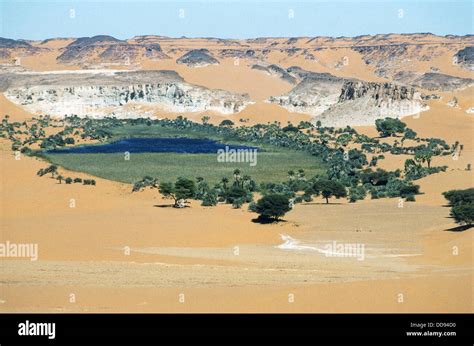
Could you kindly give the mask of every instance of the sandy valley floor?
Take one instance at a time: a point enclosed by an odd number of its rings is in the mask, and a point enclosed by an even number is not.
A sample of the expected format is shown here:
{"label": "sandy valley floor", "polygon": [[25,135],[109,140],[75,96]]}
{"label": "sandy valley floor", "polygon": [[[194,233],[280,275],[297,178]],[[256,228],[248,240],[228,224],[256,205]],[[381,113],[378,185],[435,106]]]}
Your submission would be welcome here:
{"label": "sandy valley floor", "polygon": [[[53,179],[36,177],[35,172],[47,164],[36,159],[26,157],[16,160],[5,141],[1,142],[1,225],[0,242],[39,243],[39,257],[37,261],[10,259],[1,261],[0,311],[105,312],[235,312],[466,312],[473,311],[473,284],[472,231],[456,232],[448,231],[457,226],[450,218],[441,192],[454,188],[473,187],[472,173],[463,169],[473,159],[472,116],[448,107],[442,101],[433,101],[430,110],[417,119],[406,118],[408,125],[424,136],[439,136],[449,141],[458,140],[466,145],[460,159],[442,158],[449,167],[448,172],[433,175],[420,181],[422,193],[415,203],[405,203],[401,209],[396,198],[350,203],[341,200],[331,205],[322,205],[320,200],[298,206],[285,217],[286,222],[264,226],[250,221],[256,216],[246,210],[235,210],[225,204],[206,209],[195,203],[183,210],[153,207],[164,202],[155,192],[132,194],[130,186],[99,179],[96,187],[58,184]],[[321,249],[332,242],[365,244],[365,259],[327,257]],[[389,159],[382,164],[396,165]],[[305,247],[307,251],[296,251],[298,247]],[[76,206],[70,209],[71,198]],[[360,128],[368,133],[374,129]]]}

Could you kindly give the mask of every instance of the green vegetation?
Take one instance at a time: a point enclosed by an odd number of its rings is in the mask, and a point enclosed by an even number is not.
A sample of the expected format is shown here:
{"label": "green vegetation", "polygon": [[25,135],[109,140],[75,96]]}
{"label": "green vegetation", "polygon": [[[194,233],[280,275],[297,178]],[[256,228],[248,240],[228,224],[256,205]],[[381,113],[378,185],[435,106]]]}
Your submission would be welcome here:
{"label": "green vegetation", "polygon": [[320,195],[326,200],[326,204],[330,203],[329,202],[329,198],[334,197],[338,199],[342,197],[347,197],[347,192],[345,186],[341,183],[337,181],[325,179],[316,179],[310,188],[306,190],[306,195],[314,195],[318,196]]}
{"label": "green vegetation", "polygon": [[[322,127],[320,122],[314,126],[308,122],[302,122],[296,126],[291,124],[281,127],[280,123],[237,126],[230,120],[225,120],[218,126],[210,124],[207,117],[202,117],[202,124],[184,118],[155,120],[142,118],[121,120],[116,118],[94,119],[70,117],[58,122],[47,117],[36,118],[32,123],[11,123],[6,116],[0,125],[0,136],[11,140],[13,150],[19,150],[26,155],[37,155],[54,164],[38,172],[39,176],[50,173],[53,178],[58,175],[57,166],[113,180],[134,184],[132,191],[139,191],[148,187],[156,189],[164,196],[174,200],[174,206],[179,206],[188,199],[200,200],[204,206],[213,206],[219,203],[227,203],[238,209],[249,202],[249,209],[275,220],[284,215],[283,200],[288,201],[287,205],[311,201],[314,196],[322,196],[328,204],[330,198],[348,198],[351,203],[364,199],[370,194],[371,199],[400,197],[413,202],[420,189],[413,181],[446,170],[447,166],[431,167],[434,156],[460,155],[463,147],[459,142],[449,146],[442,138],[418,138],[416,133],[399,120],[389,118],[377,120],[376,125],[382,138],[391,136],[400,137],[392,144],[359,133],[349,126],[342,128]],[[251,166],[247,163],[218,163],[216,154],[146,153],[130,155],[130,161],[121,154],[49,154],[44,151],[76,144],[78,139],[101,142],[134,137],[171,137],[204,138],[216,140],[226,143],[259,147],[257,166]],[[409,155],[403,168],[387,171],[376,166],[388,155]],[[85,185],[95,185],[95,180],[88,179],[56,177],[67,184],[81,182]],[[462,208],[452,213],[460,219],[466,219],[469,208]],[[50,136],[45,135],[47,127],[57,127],[58,131]],[[259,192],[263,197],[257,204],[253,200],[253,192]],[[264,210],[273,208],[273,204],[281,206],[281,211],[272,213]],[[30,147],[36,143],[43,151],[35,150]]]}
{"label": "green vegetation", "polygon": [[278,221],[280,217],[283,217],[287,212],[291,210],[290,203],[289,199],[285,195],[279,194],[271,194],[264,196],[256,203],[255,210],[259,215],[260,221],[271,220]]}
{"label": "green vegetation", "polygon": [[405,130],[406,126],[406,124],[402,122],[398,119],[390,118],[387,118],[383,119],[378,119],[375,123],[377,131],[380,133],[381,137],[385,137],[394,136],[398,134],[402,134]]}
{"label": "green vegetation", "polygon": [[227,126],[231,127],[234,126],[234,122],[230,120],[226,119],[222,121],[219,126]]}
{"label": "green vegetation", "polygon": [[324,173],[324,164],[316,158],[304,153],[281,149],[270,152],[258,152],[258,164],[252,167],[247,163],[218,163],[215,154],[190,154],[168,153],[151,153],[131,154],[130,161],[126,161],[123,154],[58,154],[44,155],[47,159],[64,168],[75,171],[80,171],[103,178],[128,183],[135,183],[144,176],[158,177],[161,181],[175,180],[179,177],[193,178],[197,176],[203,177],[212,184],[219,182],[223,176],[230,176],[236,167],[246,171],[258,182],[273,180],[278,181],[285,179],[287,170],[303,168],[312,175]]}
{"label": "green vegetation", "polygon": [[470,188],[463,190],[451,190],[443,193],[443,196],[449,201],[449,205],[451,209],[450,215],[455,219],[456,223],[467,226],[468,227],[472,227],[474,220],[474,188]]}
{"label": "green vegetation", "polygon": [[186,200],[195,197],[196,187],[194,181],[192,180],[180,177],[174,184],[169,182],[164,182],[159,185],[159,191],[165,198],[169,198],[174,200],[174,207],[184,207]]}
{"label": "green vegetation", "polygon": [[40,169],[37,173],[37,175],[41,177],[46,174],[51,173],[51,177],[54,178],[56,174],[57,176],[57,169],[59,168],[55,165],[51,165],[44,169]]}

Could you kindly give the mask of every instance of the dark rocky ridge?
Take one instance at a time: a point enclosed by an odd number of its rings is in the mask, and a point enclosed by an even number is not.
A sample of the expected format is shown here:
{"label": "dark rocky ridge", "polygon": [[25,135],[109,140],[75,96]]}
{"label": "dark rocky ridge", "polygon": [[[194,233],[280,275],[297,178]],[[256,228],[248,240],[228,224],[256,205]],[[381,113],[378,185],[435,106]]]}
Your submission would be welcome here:
{"label": "dark rocky ridge", "polygon": [[20,40],[16,40],[5,38],[0,37],[0,48],[33,48],[30,44],[24,41]]}
{"label": "dark rocky ridge", "polygon": [[192,67],[200,67],[210,65],[215,65],[219,64],[219,61],[213,57],[207,49],[196,49],[188,52],[175,61],[179,64],[183,64]]}
{"label": "dark rocky ridge", "polygon": [[271,75],[274,75],[291,84],[295,84],[297,82],[297,78],[293,76],[286,70],[277,65],[274,64],[266,66],[258,64],[252,65],[252,69],[259,70],[267,73]]}
{"label": "dark rocky ridge", "polygon": [[430,72],[422,74],[420,73],[409,71],[402,71],[394,75],[394,80],[405,84],[414,86],[418,88],[434,91],[452,91],[458,89],[462,89],[474,85],[474,79],[468,78],[462,78],[439,73]]}
{"label": "dark rocky ridge", "polygon": [[[162,50],[159,44],[155,43],[147,44],[143,44],[137,43],[135,44],[120,40],[110,36],[100,35],[99,36],[79,38],[64,48],[63,52],[56,59],[64,64],[83,64],[104,63],[123,64],[127,65],[135,62],[141,57],[146,57],[152,59],[164,59],[169,58]],[[94,56],[98,56],[98,61],[94,61]]]}
{"label": "dark rocky ridge", "polygon": [[115,43],[124,42],[111,36],[103,35],[96,35],[98,36],[88,37],[82,37],[77,39],[68,45],[67,47],[83,47],[98,44]]}
{"label": "dark rocky ridge", "polygon": [[474,70],[474,46],[468,46],[463,49],[458,51],[455,56],[457,59],[457,63],[460,64],[466,68],[470,70]]}
{"label": "dark rocky ridge", "polygon": [[5,38],[0,38],[0,59],[12,59],[24,56],[32,55],[36,54],[41,51],[41,49],[33,46],[29,43],[23,40],[16,40]]}

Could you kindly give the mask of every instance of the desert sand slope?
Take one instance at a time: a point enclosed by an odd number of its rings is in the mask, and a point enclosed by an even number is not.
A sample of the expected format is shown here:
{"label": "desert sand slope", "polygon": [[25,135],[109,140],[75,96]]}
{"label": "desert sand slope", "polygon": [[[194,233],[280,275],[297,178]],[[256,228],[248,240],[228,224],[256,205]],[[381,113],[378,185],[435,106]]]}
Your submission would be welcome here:
{"label": "desert sand slope", "polygon": [[25,110],[20,106],[16,105],[12,102],[8,101],[2,93],[0,93],[0,108],[2,116],[2,117],[5,115],[9,115],[12,122],[15,121],[22,122],[29,119],[33,116],[32,114]]}

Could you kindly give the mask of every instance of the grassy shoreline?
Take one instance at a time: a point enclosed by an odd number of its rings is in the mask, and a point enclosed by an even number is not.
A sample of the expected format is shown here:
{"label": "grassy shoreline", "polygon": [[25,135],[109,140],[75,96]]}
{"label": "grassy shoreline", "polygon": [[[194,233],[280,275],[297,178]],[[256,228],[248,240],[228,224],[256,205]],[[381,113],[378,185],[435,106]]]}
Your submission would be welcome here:
{"label": "grassy shoreline", "polygon": [[126,125],[126,126],[109,129],[113,136],[104,142],[95,143],[95,145],[114,142],[122,139],[142,137],[178,137],[202,139],[207,138],[227,144],[235,144],[251,146],[257,146],[263,150],[257,153],[257,164],[251,167],[249,163],[227,162],[223,163],[217,161],[217,154],[148,153],[130,153],[130,160],[126,160],[124,153],[101,154],[97,153],[91,154],[64,153],[49,154],[43,151],[38,155],[48,161],[69,170],[90,174],[98,177],[125,183],[133,183],[147,176],[155,177],[162,181],[173,181],[180,177],[193,178],[202,177],[210,183],[214,184],[218,182],[224,177],[231,177],[234,169],[239,168],[243,173],[251,176],[258,183],[265,182],[286,181],[288,170],[304,169],[309,177],[318,174],[324,174],[326,168],[321,159],[308,153],[247,141],[242,141],[232,137],[215,135],[206,131],[197,131],[193,129],[177,129],[154,126],[138,125],[134,126]]}

